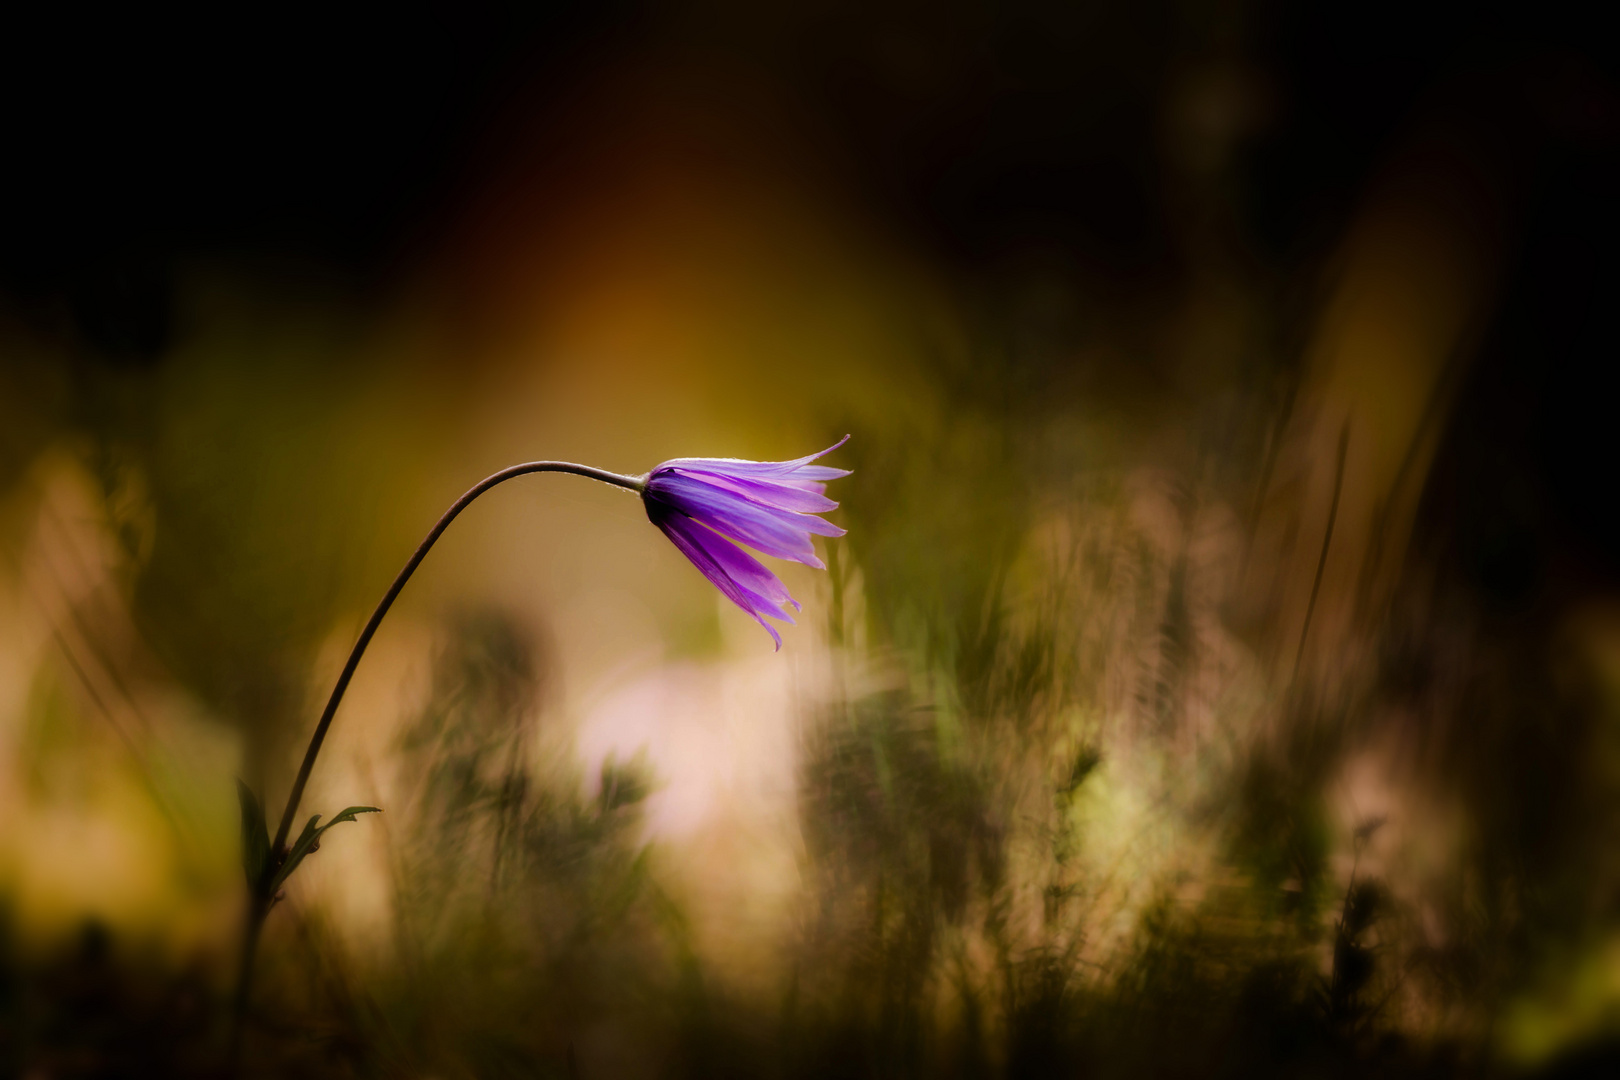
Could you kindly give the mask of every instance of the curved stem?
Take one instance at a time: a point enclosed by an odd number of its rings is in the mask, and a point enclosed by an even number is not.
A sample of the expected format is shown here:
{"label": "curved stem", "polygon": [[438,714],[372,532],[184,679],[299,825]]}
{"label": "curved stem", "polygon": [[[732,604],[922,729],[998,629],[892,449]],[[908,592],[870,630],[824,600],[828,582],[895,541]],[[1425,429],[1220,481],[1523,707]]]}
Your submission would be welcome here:
{"label": "curved stem", "polygon": [[253,975],[254,957],[262,926],[275,900],[270,887],[284,854],[286,841],[317,757],[336,712],[357,667],[377,629],[408,580],[447,527],[474,499],[507,480],[530,473],[559,472],[574,474],[640,493],[645,488],[645,478],[618,474],[568,462],[538,461],[511,466],[485,478],[466,492],[447,509],[412,554],[377,605],[351,651],[316,726],[292,788],[260,880],[252,884],[243,937],[236,995],[228,1042],[225,1075],[235,1077],[238,1073]]}
{"label": "curved stem", "polygon": [[271,874],[290,833],[305,787],[334,716],[361,658],[380,624],[406,583],[443,532],[462,510],[482,494],[507,480],[530,473],[561,472],[585,477],[640,493],[644,489],[645,478],[618,474],[573,463],[554,461],[536,461],[510,466],[480,481],[454,502],[431,529],[401,570],[378,604],[358,638],[339,676],[316,727],[293,785],[271,848]]}

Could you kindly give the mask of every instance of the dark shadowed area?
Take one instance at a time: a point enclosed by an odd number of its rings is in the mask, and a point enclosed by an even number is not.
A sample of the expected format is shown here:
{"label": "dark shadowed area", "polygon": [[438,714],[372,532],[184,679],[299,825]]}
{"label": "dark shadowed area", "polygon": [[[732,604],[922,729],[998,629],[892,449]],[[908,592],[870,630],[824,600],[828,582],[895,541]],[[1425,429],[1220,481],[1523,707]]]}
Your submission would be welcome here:
{"label": "dark shadowed area", "polygon": [[[433,4],[375,13],[300,6],[207,15],[45,9],[0,17],[0,1077],[1554,1077],[1620,1074],[1620,551],[1608,372],[1620,349],[1620,47],[1586,4],[952,3]],[[479,478],[526,459],[565,459],[634,475],[676,456],[794,459],[844,436],[825,571],[771,561],[803,608],[780,649],[685,561],[626,492],[557,473],[514,479],[469,507],[423,564],[363,659],[302,800],[302,815],[380,806],[323,834],[269,912],[246,1005],[234,1005],[247,902],[238,779],[278,818],[317,715],[370,609],[442,509]]]}

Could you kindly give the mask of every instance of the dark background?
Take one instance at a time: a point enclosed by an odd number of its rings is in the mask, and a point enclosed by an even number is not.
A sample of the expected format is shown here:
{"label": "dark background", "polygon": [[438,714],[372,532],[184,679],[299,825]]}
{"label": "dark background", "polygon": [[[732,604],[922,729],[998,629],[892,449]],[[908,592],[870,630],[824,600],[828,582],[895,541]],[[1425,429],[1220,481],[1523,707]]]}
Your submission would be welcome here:
{"label": "dark background", "polygon": [[1615,294],[1616,47],[1596,4],[1221,3],[844,5],[773,17],[723,2],[651,9],[632,4],[417,5],[382,16],[310,7],[205,14],[18,9],[5,16],[0,113],[6,167],[0,175],[0,283],[32,321],[85,342],[100,363],[151,363],[169,342],[175,260],[199,254],[296,255],[343,275],[361,294],[385,288],[435,236],[447,210],[518,111],[544,109],[602,59],[652,43],[761,69],[832,135],[847,176],[871,211],[963,275],[987,275],[1032,245],[1090,268],[1124,294],[1172,288],[1182,268],[1166,222],[1159,131],[1163,98],[1179,72],[1206,56],[1237,55],[1261,84],[1265,117],[1241,142],[1231,195],[1243,245],[1288,288],[1331,249],[1383,154],[1425,110],[1492,131],[1514,161],[1519,213],[1513,269],[1486,378],[1505,379],[1517,422],[1490,426],[1524,445],[1516,454],[1560,517],[1607,562],[1617,540],[1591,491],[1609,462],[1594,375],[1615,350],[1608,304]]}

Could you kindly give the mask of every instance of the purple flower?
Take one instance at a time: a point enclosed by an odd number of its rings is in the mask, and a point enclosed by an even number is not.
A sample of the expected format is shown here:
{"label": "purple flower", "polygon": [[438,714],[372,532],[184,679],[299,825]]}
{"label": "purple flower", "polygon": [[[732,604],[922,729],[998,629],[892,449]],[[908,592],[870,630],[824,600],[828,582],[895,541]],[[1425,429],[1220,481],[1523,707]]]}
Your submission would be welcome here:
{"label": "purple flower", "polygon": [[745,544],[764,554],[824,569],[812,546],[811,533],[836,538],[846,531],[814,515],[834,510],[838,504],[824,496],[825,482],[849,475],[849,471],[810,463],[847,442],[849,436],[820,452],[787,462],[759,462],[721,458],[682,458],[664,462],[648,473],[642,493],[648,517],[726,597],[758,620],[781,648],[781,636],[762,616],[793,622],[784,605],[800,608],[781,581],[760,562],[725,538]]}

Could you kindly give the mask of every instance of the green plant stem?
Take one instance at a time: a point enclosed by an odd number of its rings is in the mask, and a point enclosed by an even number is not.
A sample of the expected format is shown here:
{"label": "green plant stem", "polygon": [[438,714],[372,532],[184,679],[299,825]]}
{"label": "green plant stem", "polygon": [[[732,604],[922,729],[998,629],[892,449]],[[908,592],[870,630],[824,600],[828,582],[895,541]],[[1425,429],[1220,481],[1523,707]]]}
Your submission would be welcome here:
{"label": "green plant stem", "polygon": [[234,1000],[227,1058],[227,1076],[235,1076],[239,1068],[242,1042],[257,943],[270,905],[260,894],[257,887],[250,898],[239,963],[239,978]]}
{"label": "green plant stem", "polygon": [[269,889],[281,862],[286,856],[286,843],[311,772],[337,710],[363,654],[401,590],[450,523],[475,499],[505,481],[531,473],[558,472],[581,476],[639,493],[645,488],[644,477],[623,475],[565,461],[533,461],[512,466],[486,477],[456,500],[442,515],[409,558],[379,602],[351,650],[312,735],[306,753],[294,781],[260,881],[254,885],[244,935],[229,1054],[230,1070],[236,1072],[243,1026],[251,989],[254,955],[262,926],[274,901]]}

